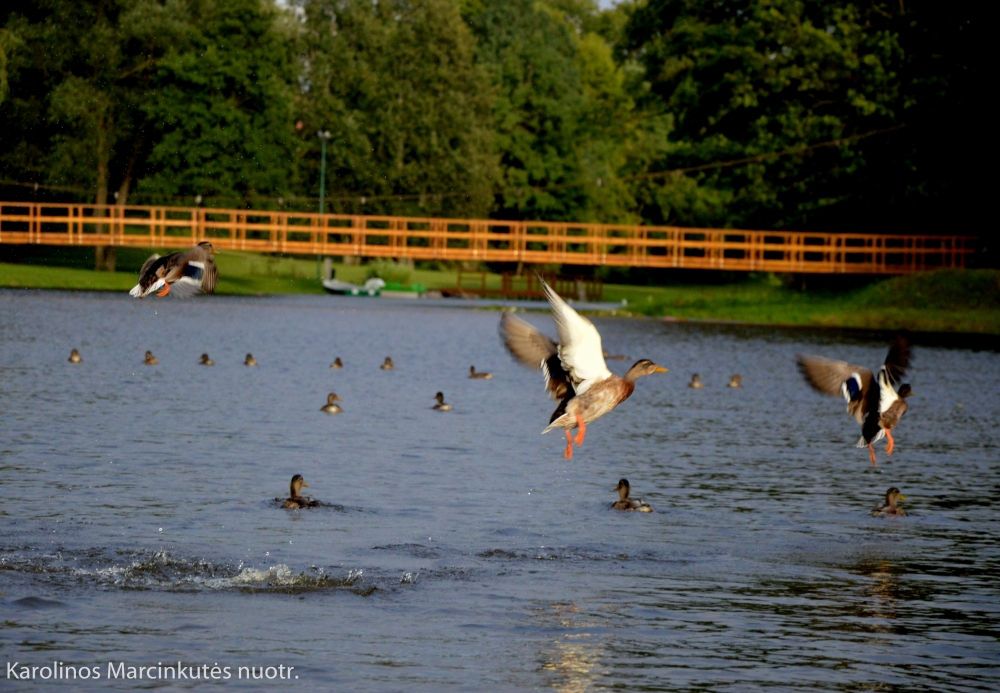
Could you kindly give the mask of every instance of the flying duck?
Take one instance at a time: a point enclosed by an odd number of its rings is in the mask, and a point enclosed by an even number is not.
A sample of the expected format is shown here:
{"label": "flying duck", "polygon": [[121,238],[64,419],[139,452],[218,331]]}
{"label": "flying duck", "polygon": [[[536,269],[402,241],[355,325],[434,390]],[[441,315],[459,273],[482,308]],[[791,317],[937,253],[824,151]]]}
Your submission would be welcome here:
{"label": "flying duck", "polygon": [[901,385],[897,394],[895,386],[900,382],[909,366],[911,349],[909,342],[904,336],[897,336],[876,378],[869,369],[844,362],[813,356],[798,356],[799,369],[813,388],[825,394],[843,396],[847,402],[847,410],[862,426],[862,435],[856,447],[869,447],[871,464],[876,467],[876,458],[872,443],[884,437],[888,438],[886,454],[891,455],[894,448],[894,440],[891,431],[897,425],[908,407],[905,399],[913,394],[909,384]]}
{"label": "flying duck", "polygon": [[158,360],[151,351],[145,352],[144,365],[158,365]]}
{"label": "flying duck", "polygon": [[334,402],[343,401],[339,396],[334,393],[329,393],[326,404],[320,410],[331,414],[342,413],[342,408]]}
{"label": "flying duck", "polygon": [[542,370],[550,398],[558,400],[559,404],[543,434],[555,428],[564,428],[567,440],[565,458],[571,458],[574,439],[569,431],[574,428],[580,428],[575,440],[578,447],[584,440],[587,424],[608,413],[632,394],[638,377],[668,370],[647,359],[638,360],[623,377],[612,375],[604,360],[600,335],[592,323],[574,310],[542,280],[555,322],[561,345],[510,313],[504,311],[499,326],[501,339],[514,358],[528,366]]}
{"label": "flying duck", "polygon": [[470,372],[469,379],[480,379],[489,380],[493,378],[493,374],[486,372],[476,372],[475,367],[470,365]]}
{"label": "flying duck", "polygon": [[[301,489],[308,486],[301,474],[297,474],[292,477],[290,484],[290,497],[283,502],[282,508],[287,509],[296,509],[318,507],[322,506],[321,502],[311,497],[301,495]],[[280,497],[277,501],[281,501]]]}
{"label": "flying duck", "polygon": [[77,349],[72,349],[71,353],[68,359],[68,362],[76,364],[82,362],[82,357]]}
{"label": "flying duck", "polygon": [[653,512],[651,506],[639,499],[630,498],[630,485],[627,479],[621,478],[616,486],[612,490],[619,492],[620,500],[613,504],[612,508],[616,510],[646,512]]}
{"label": "flying duck", "polygon": [[394,364],[391,358],[386,357],[383,364],[379,367],[383,370],[394,370]]}
{"label": "flying duck", "polygon": [[246,356],[244,364],[246,366],[252,367],[256,367],[258,364],[257,360],[253,356],[252,354],[248,353]]}
{"label": "flying duck", "polygon": [[688,387],[694,389],[704,389],[704,384],[700,375],[696,373],[691,376],[693,377],[689,383],[688,382]]}
{"label": "flying duck", "polygon": [[143,265],[139,274],[139,283],[129,292],[132,297],[143,298],[154,292],[161,298],[172,292],[179,297],[189,297],[201,291],[213,293],[218,280],[218,271],[213,259],[214,249],[209,242],[203,241],[189,250],[160,257],[154,254]]}
{"label": "flying duck", "polygon": [[452,406],[444,402],[444,397],[442,392],[437,392],[435,396],[437,403],[432,408],[439,411],[452,411]]}
{"label": "flying duck", "polygon": [[335,369],[339,369],[343,368],[343,363],[340,357],[336,357],[334,361],[331,365],[330,368]]}
{"label": "flying duck", "polygon": [[887,490],[884,504],[878,506],[871,511],[872,516],[890,515],[903,516],[907,515],[906,511],[896,505],[898,500],[907,500],[897,487],[892,487]]}
{"label": "flying duck", "polygon": [[214,366],[215,364],[213,360],[209,357],[207,353],[203,353],[200,358],[199,365],[208,366]]}

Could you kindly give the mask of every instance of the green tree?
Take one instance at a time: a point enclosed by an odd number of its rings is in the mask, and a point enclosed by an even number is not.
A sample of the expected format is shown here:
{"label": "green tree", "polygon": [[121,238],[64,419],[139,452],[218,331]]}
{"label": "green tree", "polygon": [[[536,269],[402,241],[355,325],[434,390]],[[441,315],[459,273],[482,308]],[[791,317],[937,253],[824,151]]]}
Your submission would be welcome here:
{"label": "green tree", "polygon": [[376,3],[364,0],[304,0],[300,5],[305,14],[305,91],[301,99],[304,139],[308,147],[308,191],[318,194],[319,156],[318,130],[329,130],[333,136],[328,147],[328,191],[333,209],[428,215],[482,216],[489,212],[498,175],[491,117],[491,95],[487,78],[473,63],[474,39],[452,0],[387,0]]}
{"label": "green tree", "polygon": [[184,23],[170,49],[159,61],[152,81],[154,95],[141,105],[154,140],[146,164],[148,173],[140,179],[138,189],[147,199],[191,203],[200,195],[207,205],[267,205],[260,197],[290,196],[295,190],[297,150],[293,114],[298,73],[296,61],[297,29],[288,14],[258,0],[185,0]]}

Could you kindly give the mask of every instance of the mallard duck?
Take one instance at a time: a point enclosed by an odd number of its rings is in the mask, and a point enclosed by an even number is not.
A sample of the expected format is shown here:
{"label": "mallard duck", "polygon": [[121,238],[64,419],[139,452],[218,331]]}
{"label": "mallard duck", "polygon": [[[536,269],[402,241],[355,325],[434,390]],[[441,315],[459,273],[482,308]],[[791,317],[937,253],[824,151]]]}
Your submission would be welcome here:
{"label": "mallard duck", "polygon": [[630,498],[630,485],[627,479],[621,478],[616,486],[612,490],[619,492],[620,500],[613,504],[612,508],[616,510],[646,512],[653,512],[651,506],[639,499],[634,499]]}
{"label": "mallard duck", "polygon": [[503,342],[514,358],[526,365],[543,370],[550,398],[560,401],[551,417],[549,425],[542,433],[558,428],[564,428],[567,440],[565,458],[571,458],[574,440],[569,431],[574,428],[580,428],[575,440],[577,447],[583,443],[587,424],[608,413],[632,394],[638,377],[668,370],[647,359],[638,360],[623,377],[612,375],[604,361],[600,335],[592,323],[574,310],[542,280],[562,344],[557,343],[511,313],[504,312],[498,327]]}
{"label": "mallard duck", "polygon": [[386,357],[383,364],[379,367],[383,370],[394,370],[394,364],[391,358]]}
{"label": "mallard duck", "polygon": [[888,438],[886,454],[891,455],[894,448],[894,440],[891,432],[908,408],[905,398],[913,394],[909,384],[903,384],[897,393],[895,385],[900,382],[909,366],[911,348],[908,340],[901,335],[894,341],[876,378],[869,369],[844,362],[813,356],[798,356],[798,367],[807,380],[816,390],[829,395],[842,395],[847,402],[847,412],[862,425],[862,435],[856,447],[868,447],[872,466],[876,466],[876,457],[872,443],[884,437]]}
{"label": "mallard duck", "polygon": [[[292,477],[290,484],[290,497],[283,502],[282,508],[289,509],[296,509],[318,507],[322,506],[321,502],[311,497],[301,495],[301,489],[308,486],[301,474],[297,474]],[[283,500],[279,498],[278,501]]]}
{"label": "mallard duck", "polygon": [[906,516],[907,514],[905,510],[897,506],[897,500],[907,500],[897,487],[892,487],[887,490],[884,504],[878,506],[871,511],[871,515],[875,516],[886,515]]}
{"label": "mallard duck", "polygon": [[704,384],[700,375],[696,373],[691,376],[693,377],[689,383],[688,382],[688,387],[694,389],[704,389]]}
{"label": "mallard duck", "polygon": [[82,362],[82,357],[77,349],[72,349],[71,353],[68,359],[68,362],[76,364]]}
{"label": "mallard duck", "polygon": [[444,402],[444,397],[442,392],[437,392],[435,396],[437,403],[432,408],[439,411],[452,411],[452,406]]}
{"label": "mallard duck", "polygon": [[732,388],[738,388],[742,386],[742,378],[738,375],[733,375],[727,386],[727,387]]}
{"label": "mallard duck", "polygon": [[253,356],[252,354],[248,353],[246,356],[244,364],[246,366],[252,367],[256,367],[258,364],[257,360]]}
{"label": "mallard duck", "polygon": [[213,259],[214,249],[210,242],[203,241],[189,250],[164,256],[153,255],[143,265],[139,274],[139,283],[129,292],[132,297],[143,298],[155,291],[159,297],[167,296],[173,289],[174,296],[187,297],[202,291],[213,293],[218,280],[218,271]]}
{"label": "mallard duck", "polygon": [[480,379],[489,380],[493,378],[493,374],[486,372],[476,372],[475,367],[470,365],[470,372],[469,379]]}
{"label": "mallard duck", "polygon": [[200,358],[199,365],[208,366],[214,366],[215,364],[213,360],[209,358],[208,353],[203,353]]}
{"label": "mallard duck", "polygon": [[343,363],[340,357],[336,357],[334,361],[331,365],[330,368],[335,369],[339,369],[343,368]]}
{"label": "mallard duck", "polygon": [[158,360],[151,351],[145,352],[144,365],[158,365]]}
{"label": "mallard duck", "polygon": [[326,404],[320,410],[331,414],[342,413],[342,408],[334,402],[340,401],[344,401],[334,393],[329,393]]}

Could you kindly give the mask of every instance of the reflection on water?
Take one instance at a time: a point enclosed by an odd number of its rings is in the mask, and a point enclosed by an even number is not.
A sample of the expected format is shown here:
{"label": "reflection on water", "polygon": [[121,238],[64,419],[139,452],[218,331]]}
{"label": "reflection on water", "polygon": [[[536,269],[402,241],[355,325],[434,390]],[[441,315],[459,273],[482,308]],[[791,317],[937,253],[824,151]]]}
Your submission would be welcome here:
{"label": "reflection on water", "polygon": [[[295,666],[301,682],[319,690],[600,690],[617,687],[654,690],[997,690],[1000,655],[1000,529],[997,524],[1000,358],[996,351],[917,341],[911,382],[916,392],[892,457],[873,470],[841,405],[806,388],[793,365],[797,352],[830,354],[859,363],[876,362],[886,352],[884,335],[597,319],[608,352],[641,354],[671,369],[591,427],[572,461],[563,460],[559,437],[538,435],[551,412],[537,375],[512,363],[496,338],[497,313],[320,297],[135,302],[120,296],[0,291],[0,648],[8,658],[40,664],[53,658],[74,666],[99,664],[111,657],[137,665],[180,659],[240,666]],[[292,475],[301,473],[328,507],[289,512],[276,507]],[[608,511],[608,489],[625,476],[657,512],[643,515]],[[892,485],[905,491],[909,518],[872,518],[867,514]],[[333,418],[317,409],[330,391],[344,399],[344,412]],[[455,409],[446,417],[429,408],[438,390]],[[684,374],[701,373],[705,389],[688,389]],[[531,313],[526,318],[552,334],[550,317]],[[469,364],[495,375],[492,380],[468,379]],[[141,365],[147,349],[158,355],[156,368]],[[81,365],[65,361],[72,347],[82,351]],[[226,690],[253,689],[254,683],[229,681]],[[217,364],[211,369],[196,365],[206,351]],[[737,371],[744,387],[725,387]],[[396,369],[378,369],[388,354]],[[249,351],[260,365],[242,366]]]}

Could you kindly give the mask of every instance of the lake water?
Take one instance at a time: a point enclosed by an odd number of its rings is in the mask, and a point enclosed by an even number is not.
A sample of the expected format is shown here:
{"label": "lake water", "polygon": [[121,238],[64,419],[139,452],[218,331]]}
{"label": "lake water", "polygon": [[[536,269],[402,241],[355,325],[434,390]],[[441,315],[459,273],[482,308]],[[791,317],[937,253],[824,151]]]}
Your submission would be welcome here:
{"label": "lake water", "polygon": [[[564,436],[540,435],[554,406],[543,395],[541,376],[514,363],[498,342],[498,312],[412,306],[387,300],[293,297],[135,301],[125,296],[0,290],[0,665],[38,666],[34,682],[4,681],[3,690],[76,689],[82,681],[42,679],[45,666],[98,668],[91,689],[155,687],[157,682],[107,678],[140,666],[228,667],[230,679],[167,681],[181,688],[404,691],[553,689],[568,692],[622,688],[652,690],[996,691],[1000,685],[1000,432],[1000,353],[917,342],[909,381],[916,393],[898,430],[896,452],[873,469],[841,401],[811,392],[793,366],[796,353],[815,353],[875,366],[886,354],[888,335],[594,318],[610,352],[651,358],[672,372],[641,379],[632,398],[592,426],[572,461],[563,460]],[[295,472],[331,507],[299,512],[276,507]],[[656,510],[651,515],[609,511],[620,476]],[[874,518],[867,515],[892,485],[904,491],[909,518]],[[282,667],[285,680],[239,679],[239,667]],[[333,417],[318,411],[330,391],[342,396],[345,413]],[[550,316],[537,312],[526,319],[554,335]],[[496,375],[492,382],[466,378],[472,364]],[[431,410],[438,389],[455,411]],[[694,371],[708,384],[702,392],[685,387]],[[744,389],[724,387],[734,372],[744,377]],[[213,369],[196,365],[202,351],[216,360]],[[156,367],[141,364],[147,348],[160,359]],[[67,364],[70,349],[81,349],[83,364]],[[241,365],[247,351],[258,359],[257,369]],[[396,371],[377,368],[390,355]],[[632,361],[611,361],[620,374]],[[328,368],[337,355],[346,368]]]}

